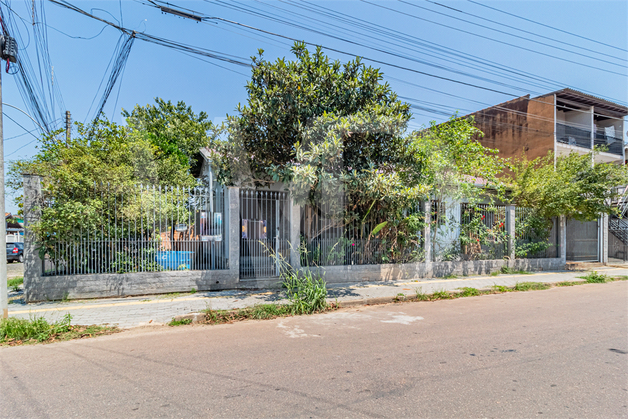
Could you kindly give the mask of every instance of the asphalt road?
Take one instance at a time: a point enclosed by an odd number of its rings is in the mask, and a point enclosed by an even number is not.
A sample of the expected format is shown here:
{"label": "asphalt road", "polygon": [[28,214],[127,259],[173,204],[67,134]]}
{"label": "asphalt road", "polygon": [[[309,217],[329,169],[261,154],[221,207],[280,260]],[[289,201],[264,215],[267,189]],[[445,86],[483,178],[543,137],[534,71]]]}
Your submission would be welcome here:
{"label": "asphalt road", "polygon": [[398,417],[599,418],[628,417],[628,281],[426,303],[408,303],[342,310],[328,314],[215,326],[139,329],[102,338],[0,350],[0,417],[121,417]]}

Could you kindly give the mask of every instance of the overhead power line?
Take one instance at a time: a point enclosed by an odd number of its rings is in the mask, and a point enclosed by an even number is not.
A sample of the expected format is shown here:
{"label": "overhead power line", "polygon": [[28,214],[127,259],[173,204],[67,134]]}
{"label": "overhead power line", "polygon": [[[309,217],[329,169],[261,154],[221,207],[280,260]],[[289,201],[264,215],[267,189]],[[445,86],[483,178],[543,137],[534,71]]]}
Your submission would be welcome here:
{"label": "overhead power line", "polygon": [[493,38],[455,27],[437,22],[402,11],[365,0],[359,0],[365,3],[381,8],[403,15],[450,29],[464,33],[484,39],[530,52],[536,54],[563,61],[589,68],[594,69],[612,74],[620,75],[625,77],[626,73],[621,73],[572,60],[545,53],[518,45],[503,41]]}
{"label": "overhead power line", "polygon": [[[297,3],[290,0],[280,0],[296,7],[330,18],[338,23],[337,26],[347,24],[355,28],[363,29],[369,32],[371,37],[373,33],[379,34],[389,39],[398,40],[405,44],[406,48],[416,50],[414,47],[420,46],[421,51],[424,55],[426,50],[433,51],[440,56],[451,56],[445,61],[458,63],[468,68],[470,67],[493,74],[497,71],[507,74],[506,78],[513,80],[515,75],[522,76],[518,80],[526,84],[538,87],[542,86],[528,80],[544,83],[552,90],[569,87],[618,103],[625,103],[625,102],[582,89],[569,86],[561,82],[536,75],[486,59],[458,50],[394,30],[375,23],[324,7],[317,3],[302,1]],[[548,87],[542,87],[545,92]],[[500,78],[505,76],[499,73]]]}
{"label": "overhead power line", "polygon": [[532,20],[515,14],[507,12],[497,8],[483,4],[473,0],[466,0],[472,3],[510,16],[526,21],[560,32],[567,34],[596,43],[615,49],[626,52],[628,52],[627,49],[622,48],[599,41],[574,33],[564,30],[560,29],[556,27]]}
{"label": "overhead power line", "polygon": [[[328,50],[355,57],[356,54],[328,47],[318,43],[314,43],[306,41],[302,41],[294,38],[268,31],[248,25],[233,21],[224,18],[207,16],[200,12],[191,9],[181,8],[182,9],[193,13],[197,16],[201,17],[203,22],[214,20],[221,21],[251,29],[252,30],[257,31],[297,42],[302,42],[307,45],[316,46],[320,46]],[[510,93],[503,92],[488,88],[452,79],[423,72],[410,68],[366,57],[362,55],[361,57],[367,60],[392,67],[397,68],[416,73],[422,74],[457,83],[471,86],[477,88],[511,96],[517,98],[521,96]],[[160,0],[150,0],[150,6],[159,8]],[[528,99],[531,101],[546,104],[546,102],[536,99]],[[574,108],[568,108],[571,110],[582,112],[582,110]],[[172,7],[179,7],[170,3],[165,3]]]}
{"label": "overhead power line", "polygon": [[[499,22],[480,16],[449,6],[429,0],[424,0],[430,3],[444,8],[498,25],[502,26],[558,43],[561,43],[576,48],[625,62],[626,59],[587,48],[566,42],[557,40],[553,38],[541,35]],[[575,54],[595,60],[599,60],[599,58],[589,56],[563,48],[548,44],[528,38],[503,31],[463,19],[458,18],[447,14],[438,12],[403,0],[399,0],[400,2],[445,16],[481,27],[487,29],[528,41],[533,42],[570,53]],[[626,64],[622,64],[612,63],[608,61],[603,61],[613,65],[625,67]]]}

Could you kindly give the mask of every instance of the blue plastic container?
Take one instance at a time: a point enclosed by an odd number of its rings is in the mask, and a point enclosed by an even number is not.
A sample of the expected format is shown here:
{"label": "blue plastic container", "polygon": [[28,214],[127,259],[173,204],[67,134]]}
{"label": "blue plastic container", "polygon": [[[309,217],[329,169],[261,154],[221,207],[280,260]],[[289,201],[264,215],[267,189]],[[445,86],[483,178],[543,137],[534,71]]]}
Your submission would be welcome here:
{"label": "blue plastic container", "polygon": [[156,254],[156,262],[160,264],[165,270],[170,270],[191,269],[191,263],[194,253],[190,251],[157,251]]}

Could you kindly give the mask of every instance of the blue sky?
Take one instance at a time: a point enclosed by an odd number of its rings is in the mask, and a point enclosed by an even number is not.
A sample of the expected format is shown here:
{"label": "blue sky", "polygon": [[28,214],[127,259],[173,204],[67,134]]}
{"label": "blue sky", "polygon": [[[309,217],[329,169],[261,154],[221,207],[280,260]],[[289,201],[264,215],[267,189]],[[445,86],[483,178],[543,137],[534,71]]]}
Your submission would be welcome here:
{"label": "blue sky", "polygon": [[[367,64],[382,68],[385,79],[399,95],[421,106],[440,110],[439,114],[417,109],[412,124],[413,129],[432,120],[440,120],[457,110],[464,114],[529,93],[534,95],[569,87],[628,103],[627,53],[509,16],[468,1],[442,1],[442,5],[549,38],[537,37],[425,1],[323,1],[304,3],[289,1],[185,1],[171,0],[172,4],[283,35],[414,70],[410,71],[364,59]],[[112,92],[105,108],[106,116],[122,123],[120,111],[153,102],[154,96],[174,101],[181,100],[218,121],[227,114],[234,114],[237,104],[246,102],[245,84],[250,71],[246,68],[218,61],[205,62],[170,49],[136,40],[124,72]],[[70,110],[75,120],[85,122],[94,116],[94,108],[102,93],[99,88],[121,33],[97,21],[45,1],[45,8],[50,58],[54,67],[54,78],[62,94],[64,106],[55,103],[54,118],[61,118],[65,109]],[[245,61],[260,48],[265,49],[265,59],[291,58],[290,41],[221,22],[197,22],[163,13],[137,1],[72,1],[73,4],[106,20],[117,21],[126,28],[231,55]],[[628,1],[480,1],[480,3],[628,50]],[[26,158],[36,153],[36,139],[6,117],[4,121],[5,151],[7,159]],[[16,17],[22,38],[27,44],[26,52],[35,61],[30,1],[2,0],[2,7],[6,14],[8,4],[24,21]],[[398,31],[396,40],[347,26],[351,17]],[[436,44],[439,48],[454,49],[464,54],[472,54],[480,65],[494,63],[514,69],[492,75],[495,67],[471,68],[469,62],[435,50]],[[26,109],[12,76],[3,73],[3,102]],[[6,106],[4,112],[28,130],[37,128],[28,118]],[[574,54],[480,27],[478,24],[578,52]],[[508,95],[419,74],[417,71],[512,94]],[[289,22],[292,26],[269,20],[234,8],[262,13]],[[351,56],[327,50],[329,57],[345,61]],[[515,73],[524,72],[530,76],[553,80],[540,82]],[[592,50],[587,51],[555,42],[555,39]],[[342,20],[331,20],[329,13],[344,13]],[[614,74],[575,63],[598,67],[621,74]],[[481,37],[487,37],[522,47],[518,48]],[[473,22],[468,23],[437,13],[443,13]],[[76,39],[68,36],[93,37],[99,33],[94,39]],[[445,27],[419,19],[427,19],[450,27]],[[412,42],[402,44],[401,36]],[[7,210],[16,209],[7,201]],[[324,15],[302,7],[319,10]]]}

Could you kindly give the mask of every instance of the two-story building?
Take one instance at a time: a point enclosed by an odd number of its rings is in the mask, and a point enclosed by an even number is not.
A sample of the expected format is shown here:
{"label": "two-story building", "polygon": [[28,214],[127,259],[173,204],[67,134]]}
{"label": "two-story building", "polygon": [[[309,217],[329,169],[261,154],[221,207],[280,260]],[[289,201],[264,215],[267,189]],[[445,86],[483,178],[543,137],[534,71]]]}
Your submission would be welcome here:
{"label": "two-story building", "polygon": [[626,142],[626,129],[625,118],[628,114],[628,107],[567,88],[533,98],[528,95],[472,113],[477,127],[485,134],[479,141],[486,147],[498,149],[501,157],[516,157],[524,154],[530,159],[546,155],[551,150],[558,156],[575,152],[583,154],[589,153],[594,146],[601,146],[607,149],[596,156],[596,161],[623,163],[625,159],[624,143]]}
{"label": "two-story building", "polygon": [[[553,151],[555,156],[567,155],[574,152],[582,154],[590,153],[595,146],[600,146],[603,150],[595,155],[595,162],[626,164],[626,138],[628,107],[568,88],[532,98],[528,95],[478,111],[470,115],[475,118],[476,126],[484,133],[484,137],[478,139],[484,146],[499,150],[499,155],[504,158],[527,156],[528,160],[547,155],[549,151]],[[583,223],[573,220],[567,220],[567,259],[574,261],[600,261],[605,262],[608,254],[626,258],[628,251],[628,232],[621,237],[613,228],[608,228],[609,221],[606,216],[597,221]],[[624,220],[611,220],[611,227]],[[615,250],[622,247],[622,251]]]}

